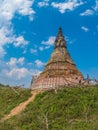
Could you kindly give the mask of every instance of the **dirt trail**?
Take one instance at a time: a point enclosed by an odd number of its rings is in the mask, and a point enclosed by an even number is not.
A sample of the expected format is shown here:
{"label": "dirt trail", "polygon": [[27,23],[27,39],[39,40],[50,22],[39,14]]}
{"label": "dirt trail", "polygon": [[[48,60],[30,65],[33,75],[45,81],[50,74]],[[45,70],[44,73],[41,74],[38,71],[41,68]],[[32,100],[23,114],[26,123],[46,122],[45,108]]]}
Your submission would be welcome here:
{"label": "dirt trail", "polygon": [[1,121],[4,121],[12,117],[13,116],[17,115],[18,114],[25,109],[28,104],[32,101],[34,100],[36,95],[42,91],[32,91],[31,94],[32,92],[32,96],[30,97],[25,101],[21,103],[17,106],[11,110],[9,114],[4,116],[4,119],[3,117]]}

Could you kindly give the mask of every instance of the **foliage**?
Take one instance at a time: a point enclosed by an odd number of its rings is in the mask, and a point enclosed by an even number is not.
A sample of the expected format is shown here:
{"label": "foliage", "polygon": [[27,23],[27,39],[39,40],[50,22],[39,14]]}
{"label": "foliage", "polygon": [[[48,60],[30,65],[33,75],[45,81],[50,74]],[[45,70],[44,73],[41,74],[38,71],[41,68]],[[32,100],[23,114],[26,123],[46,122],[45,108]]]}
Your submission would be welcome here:
{"label": "foliage", "polygon": [[13,117],[5,122],[0,124],[0,130],[45,130],[98,130],[98,86],[86,87],[81,87],[77,86],[79,87],[66,87],[63,89],[57,91],[57,93],[53,92],[55,91],[45,92],[36,96],[35,100],[29,104],[25,110],[18,115]]}
{"label": "foliage", "polygon": [[5,86],[1,84],[0,85],[0,117],[1,119],[4,115],[9,113],[11,109],[18,105],[20,103],[26,100],[27,98],[28,100],[28,98],[31,94],[29,89],[24,89],[17,87],[12,89],[12,88],[7,85],[8,86]]}

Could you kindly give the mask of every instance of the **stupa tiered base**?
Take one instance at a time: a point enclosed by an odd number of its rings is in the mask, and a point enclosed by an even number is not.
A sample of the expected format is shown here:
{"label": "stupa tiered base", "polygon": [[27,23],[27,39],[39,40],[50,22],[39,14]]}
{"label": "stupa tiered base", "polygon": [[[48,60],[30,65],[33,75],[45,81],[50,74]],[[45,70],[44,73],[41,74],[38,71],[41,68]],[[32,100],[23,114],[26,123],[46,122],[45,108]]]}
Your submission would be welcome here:
{"label": "stupa tiered base", "polygon": [[36,81],[32,83],[31,88],[32,89],[53,89],[66,86],[72,86],[80,84],[84,81],[84,79],[81,73],[76,67],[76,66],[70,56],[70,55],[67,50],[66,43],[66,42],[62,33],[62,32],[61,28],[60,28],[54,44],[54,50],[50,58],[50,59],[46,65],[44,70],[38,77]]}

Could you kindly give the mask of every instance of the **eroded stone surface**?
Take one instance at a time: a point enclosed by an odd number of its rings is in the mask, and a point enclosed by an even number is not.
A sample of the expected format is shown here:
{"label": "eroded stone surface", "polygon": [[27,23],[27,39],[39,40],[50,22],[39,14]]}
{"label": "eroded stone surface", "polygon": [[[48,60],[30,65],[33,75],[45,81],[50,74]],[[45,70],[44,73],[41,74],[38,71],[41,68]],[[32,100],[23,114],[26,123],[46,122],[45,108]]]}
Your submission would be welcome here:
{"label": "eroded stone surface", "polygon": [[56,37],[54,45],[54,50],[52,54],[51,55],[50,59],[47,63],[45,67],[43,72],[39,75],[36,81],[31,85],[31,89],[53,89],[59,87],[67,86],[70,85],[74,85],[82,83],[84,80],[84,79],[80,71],[77,70],[79,69],[77,69],[75,64],[71,58],[66,46],[66,42],[62,33],[62,29],[60,27],[59,29],[58,36]]}

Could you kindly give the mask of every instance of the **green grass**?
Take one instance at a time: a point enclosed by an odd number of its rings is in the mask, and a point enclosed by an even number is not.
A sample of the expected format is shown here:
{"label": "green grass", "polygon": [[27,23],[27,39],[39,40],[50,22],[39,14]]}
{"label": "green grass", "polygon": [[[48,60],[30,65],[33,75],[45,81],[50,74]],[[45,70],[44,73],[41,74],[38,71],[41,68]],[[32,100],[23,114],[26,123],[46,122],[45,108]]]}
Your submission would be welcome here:
{"label": "green grass", "polygon": [[20,103],[26,100],[27,98],[28,100],[28,98],[31,94],[29,89],[23,89],[16,87],[18,88],[14,88],[14,92],[9,86],[3,86],[5,85],[0,84],[0,120],[4,115],[9,113],[11,109],[18,105]]}
{"label": "green grass", "polygon": [[36,96],[35,100],[28,105],[25,110],[18,115],[13,117],[5,122],[0,124],[0,130],[98,130],[98,86],[90,87],[82,87],[84,88],[78,87],[68,88],[68,87],[61,90],[58,90],[56,94],[54,91],[46,92],[43,93]]}

